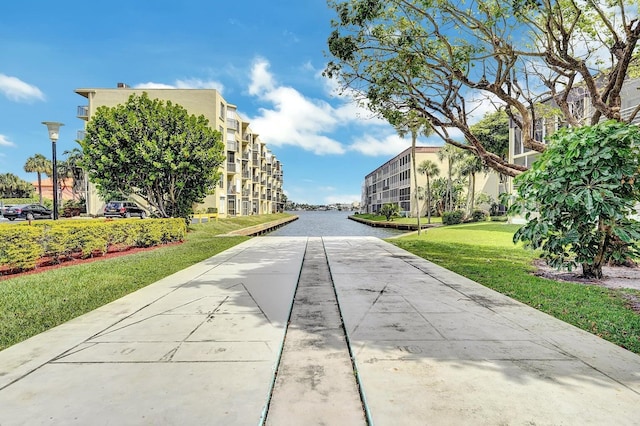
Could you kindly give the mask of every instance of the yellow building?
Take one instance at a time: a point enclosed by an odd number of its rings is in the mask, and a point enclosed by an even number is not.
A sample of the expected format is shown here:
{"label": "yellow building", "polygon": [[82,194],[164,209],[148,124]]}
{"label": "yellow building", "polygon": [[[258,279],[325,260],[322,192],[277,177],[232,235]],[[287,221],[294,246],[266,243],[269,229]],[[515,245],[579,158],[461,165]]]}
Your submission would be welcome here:
{"label": "yellow building", "polygon": [[[411,148],[408,148],[367,175],[362,188],[361,211],[365,213],[379,212],[382,206],[387,203],[399,204],[401,211],[406,212],[413,217],[417,216],[418,208],[415,201],[415,182],[411,175],[412,160]],[[476,175],[475,193],[484,193],[497,200],[498,194],[505,190],[500,182],[499,176],[494,170],[486,173],[481,172]],[[415,148],[416,168],[425,160],[429,160],[437,164],[440,171],[438,177],[447,177],[449,168],[447,162],[438,160],[438,153],[442,147],[431,147],[424,146]],[[426,187],[426,176],[418,173],[417,185],[422,188]],[[420,200],[420,214],[425,215],[426,204],[425,200]],[[476,207],[487,208],[489,207],[480,205]],[[432,183],[435,178],[429,179]]]}
{"label": "yellow building", "polygon": [[[220,182],[214,194],[207,196],[202,204],[193,208],[197,210],[202,209],[215,208],[221,217],[271,213],[283,210],[283,166],[269,150],[264,142],[251,129],[248,122],[242,119],[237,112],[236,106],[227,102],[216,89],[135,89],[119,82],[117,88],[98,88],[76,89],[75,92],[87,99],[87,104],[78,107],[77,117],[88,122],[100,106],[112,107],[126,102],[131,95],[146,92],[150,98],[170,101],[185,108],[189,114],[202,115],[209,120],[210,126],[220,132],[226,148],[226,158],[221,167],[222,173]],[[101,213],[107,200],[100,199],[93,185],[89,184],[86,197],[88,214],[96,215]],[[80,132],[78,139],[84,139],[84,132]]]}

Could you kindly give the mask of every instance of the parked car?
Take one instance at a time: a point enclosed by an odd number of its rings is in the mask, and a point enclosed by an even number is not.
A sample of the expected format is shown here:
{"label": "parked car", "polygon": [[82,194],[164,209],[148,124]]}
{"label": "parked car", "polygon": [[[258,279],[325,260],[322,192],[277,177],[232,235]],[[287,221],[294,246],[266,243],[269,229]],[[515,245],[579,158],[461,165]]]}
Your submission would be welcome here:
{"label": "parked car", "polygon": [[11,221],[12,221],[18,218],[29,220],[40,219],[53,219],[53,211],[40,204],[23,204],[21,205],[16,205],[8,207],[3,211],[3,216]]}
{"label": "parked car", "polygon": [[4,216],[4,212],[9,208],[13,206],[11,205],[2,205],[4,206],[0,206],[0,216]]}
{"label": "parked car", "polygon": [[132,216],[138,216],[143,220],[146,216],[146,211],[141,207],[134,202],[126,201],[111,201],[104,207],[104,217],[119,217],[128,218]]}

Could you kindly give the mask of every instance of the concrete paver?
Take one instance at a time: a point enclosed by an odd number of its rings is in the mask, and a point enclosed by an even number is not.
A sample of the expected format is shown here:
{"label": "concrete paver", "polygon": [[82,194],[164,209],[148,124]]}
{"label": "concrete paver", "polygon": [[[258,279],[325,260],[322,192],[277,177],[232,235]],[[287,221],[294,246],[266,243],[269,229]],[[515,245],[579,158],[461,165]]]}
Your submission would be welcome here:
{"label": "concrete paver", "polygon": [[[227,424],[231,425],[268,424],[350,424],[401,425],[640,424],[640,357],[380,240],[367,237],[299,237],[257,237],[92,312],[0,352],[0,422],[1,426],[49,424]],[[355,397],[355,377],[362,399]],[[302,264],[308,246],[310,262]],[[279,374],[285,385],[276,383]]]}
{"label": "concrete paver", "polygon": [[[325,238],[325,248],[369,415],[376,425],[433,425],[560,424],[564,425],[605,424],[627,425],[640,424],[640,357],[634,354],[417,257],[380,240]],[[357,259],[357,267],[350,267],[352,259]]]}
{"label": "concrete paver", "polygon": [[352,363],[321,238],[310,238],[305,256],[298,286],[295,296],[288,329],[266,420],[266,425],[348,425],[353,426],[366,424],[362,403],[353,371]]}
{"label": "concrete paver", "polygon": [[[260,424],[269,397],[306,244],[306,238],[252,240],[141,290],[89,314],[0,352],[0,425],[69,424],[113,424],[124,425],[147,424]],[[56,342],[58,336],[69,336]]]}

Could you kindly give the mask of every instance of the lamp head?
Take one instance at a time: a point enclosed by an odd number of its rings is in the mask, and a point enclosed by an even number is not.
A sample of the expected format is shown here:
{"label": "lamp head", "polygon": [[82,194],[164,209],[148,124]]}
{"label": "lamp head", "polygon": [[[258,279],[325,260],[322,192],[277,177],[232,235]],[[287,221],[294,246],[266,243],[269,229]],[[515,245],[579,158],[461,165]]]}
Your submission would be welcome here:
{"label": "lamp head", "polygon": [[58,139],[59,137],[59,128],[65,124],[58,122],[42,122],[42,124],[46,125],[48,129],[49,137],[54,144]]}

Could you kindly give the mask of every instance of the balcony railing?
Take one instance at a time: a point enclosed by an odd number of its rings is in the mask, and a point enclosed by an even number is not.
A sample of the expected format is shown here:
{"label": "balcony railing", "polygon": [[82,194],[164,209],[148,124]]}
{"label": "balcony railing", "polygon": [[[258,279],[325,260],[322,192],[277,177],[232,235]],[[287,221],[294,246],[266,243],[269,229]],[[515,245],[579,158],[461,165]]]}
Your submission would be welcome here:
{"label": "balcony railing", "polygon": [[78,130],[80,131],[77,131],[77,140],[84,140],[84,139],[86,135],[86,131],[82,130]]}
{"label": "balcony railing", "polygon": [[257,153],[253,153],[252,160],[255,163],[253,164],[258,163],[259,159],[258,155]]}
{"label": "balcony railing", "polygon": [[89,106],[78,106],[77,109],[77,117],[80,118],[84,119],[88,118],[89,114]]}
{"label": "balcony railing", "polygon": [[250,154],[249,152],[243,152],[242,155],[242,160],[247,161],[249,160]]}
{"label": "balcony railing", "polygon": [[227,162],[227,173],[236,173],[237,169],[236,167],[236,163],[232,162]]}
{"label": "balcony railing", "polygon": [[259,176],[253,176],[252,180],[253,180],[254,183],[258,183],[259,181]]}
{"label": "balcony railing", "polygon": [[228,141],[227,144],[227,150],[230,151],[237,152],[238,150],[238,146],[239,146],[237,141]]}
{"label": "balcony railing", "polygon": [[249,197],[250,193],[250,190],[246,189],[243,189],[242,192],[242,196],[245,197]]}
{"label": "balcony railing", "polygon": [[227,194],[230,195],[235,195],[237,193],[236,186],[234,185],[229,185],[227,189]]}
{"label": "balcony railing", "polygon": [[239,131],[240,129],[239,121],[235,119],[231,118],[227,118],[227,128],[237,130],[235,131]]}
{"label": "balcony railing", "polygon": [[252,172],[243,170],[242,174],[242,178],[245,179],[251,179],[252,177],[251,173]]}

